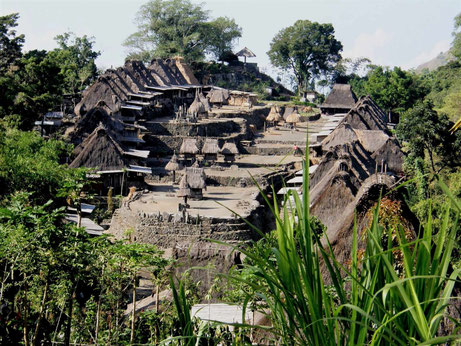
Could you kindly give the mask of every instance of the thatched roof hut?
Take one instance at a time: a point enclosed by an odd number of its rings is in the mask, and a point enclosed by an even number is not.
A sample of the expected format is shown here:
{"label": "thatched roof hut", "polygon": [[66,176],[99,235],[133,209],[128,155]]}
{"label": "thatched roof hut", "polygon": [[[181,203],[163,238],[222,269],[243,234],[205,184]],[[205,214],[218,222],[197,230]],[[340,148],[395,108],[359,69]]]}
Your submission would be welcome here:
{"label": "thatched roof hut", "polygon": [[226,142],[222,148],[221,151],[222,154],[238,155],[239,153],[239,151],[235,143],[233,142]]}
{"label": "thatched roof hut", "polygon": [[244,62],[246,65],[246,59],[249,58],[257,57],[256,56],[251,50],[246,47],[245,47],[234,55],[240,57],[244,57]]}
{"label": "thatched roof hut", "polygon": [[322,112],[327,114],[346,113],[353,108],[358,99],[352,90],[351,86],[347,84],[334,84],[333,88],[323,104],[320,107]]}
{"label": "thatched roof hut", "polygon": [[199,97],[197,93],[193,102],[188,109],[188,114],[195,114],[199,115],[206,114],[207,112],[206,107],[202,102]]}
{"label": "thatched roof hut", "polygon": [[175,153],[174,153],[172,157],[165,167],[166,170],[171,171],[178,171],[183,169],[184,168],[182,164],[179,162],[177,157]]}
{"label": "thatched roof hut", "polygon": [[228,90],[224,89],[212,89],[208,95],[210,103],[215,104],[221,105],[227,102],[228,97],[229,99],[229,94]]}
{"label": "thatched roof hut", "polygon": [[199,153],[199,150],[197,146],[197,140],[193,138],[185,138],[180,148],[180,154],[182,154],[195,155]]}
{"label": "thatched roof hut", "polygon": [[69,166],[72,168],[83,167],[92,168],[96,168],[102,171],[114,170],[121,169],[128,165],[123,156],[123,150],[119,143],[114,139],[104,125],[100,124],[76,149],[76,153],[78,153]]}
{"label": "thatched roof hut", "polygon": [[286,122],[286,120],[290,114],[294,111],[296,107],[285,107],[283,115],[283,118]]}
{"label": "thatched roof hut", "polygon": [[272,106],[270,111],[268,115],[265,120],[268,122],[275,123],[280,121],[283,120],[278,107],[276,106]]}
{"label": "thatched roof hut", "polygon": [[182,197],[184,198],[191,197],[191,190],[187,180],[187,174],[184,174],[182,178],[179,185],[179,190],[177,193],[177,197]]}
{"label": "thatched roof hut", "polygon": [[204,145],[202,149],[202,154],[217,154],[219,151],[220,150],[218,140],[216,139],[210,138],[206,138]]}
{"label": "thatched roof hut", "polygon": [[202,190],[206,188],[206,176],[203,168],[189,167],[191,168],[186,168],[185,173],[181,180],[180,185],[179,191],[177,195],[179,197],[190,197],[195,199],[199,199],[203,198],[203,194]]}
{"label": "thatched roof hut", "polygon": [[205,107],[205,111],[208,112],[210,111],[211,107],[208,100],[203,94],[202,92],[199,92],[198,96],[201,102],[204,106]]}
{"label": "thatched roof hut", "polygon": [[284,120],[288,123],[289,123],[295,124],[301,121],[301,117],[297,111],[296,109]]}
{"label": "thatched roof hut", "polygon": [[225,161],[228,162],[233,162],[235,159],[235,155],[239,155],[239,151],[235,143],[233,142],[226,142],[223,147],[222,146],[221,152],[224,156]]}
{"label": "thatched roof hut", "polygon": [[369,130],[377,130],[381,131],[388,132],[386,124],[387,122],[387,116],[372,99],[369,95],[365,97],[361,97],[354,107],[351,109],[342,122],[347,123],[354,129]]}

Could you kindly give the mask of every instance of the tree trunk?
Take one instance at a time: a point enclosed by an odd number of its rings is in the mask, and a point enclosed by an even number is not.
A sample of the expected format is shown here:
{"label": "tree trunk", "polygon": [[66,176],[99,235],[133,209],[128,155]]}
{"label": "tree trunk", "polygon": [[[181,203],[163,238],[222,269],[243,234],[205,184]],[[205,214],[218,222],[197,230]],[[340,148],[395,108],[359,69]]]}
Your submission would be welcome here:
{"label": "tree trunk", "polygon": [[[28,309],[27,292],[24,297],[24,303],[23,322],[23,331],[24,345],[27,346],[29,345],[28,334],[28,326],[27,322],[28,318]],[[28,288],[26,288],[25,293],[27,289]]]}
{"label": "tree trunk", "polygon": [[132,316],[131,327],[130,344],[131,346],[134,342],[135,325],[136,311],[136,286],[137,288],[136,281],[136,275],[134,276],[133,289],[133,294],[132,301],[133,307]]}
{"label": "tree trunk", "polygon": [[41,322],[43,318],[43,314],[45,309],[45,304],[46,304],[49,286],[49,281],[48,276],[46,282],[46,283],[43,294],[42,302],[41,302],[39,314],[34,334],[32,342],[33,345],[38,345],[39,343],[39,338],[38,338],[41,325]]}
{"label": "tree trunk", "polygon": [[72,322],[73,302],[75,294],[75,289],[76,289],[75,285],[72,285],[72,290],[69,298],[68,309],[68,319],[65,332],[64,343],[67,346],[71,345],[70,344],[71,328]]}
{"label": "tree trunk", "polygon": [[156,288],[156,312],[158,315],[159,311],[159,286],[157,283]]}

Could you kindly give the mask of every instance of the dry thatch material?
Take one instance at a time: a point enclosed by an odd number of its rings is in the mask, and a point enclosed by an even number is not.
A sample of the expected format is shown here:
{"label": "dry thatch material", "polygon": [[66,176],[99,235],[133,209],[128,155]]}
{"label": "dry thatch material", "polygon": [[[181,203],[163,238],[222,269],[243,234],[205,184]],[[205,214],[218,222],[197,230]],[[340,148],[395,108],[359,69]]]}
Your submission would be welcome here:
{"label": "dry thatch material", "polygon": [[201,101],[197,93],[193,102],[188,109],[187,113],[192,115],[195,114],[199,115],[207,113],[206,107],[205,106]]}
{"label": "dry thatch material", "polygon": [[323,109],[329,108],[338,109],[351,109],[355,104],[357,100],[356,96],[353,92],[351,86],[347,84],[334,84],[333,88],[323,104],[319,107]]}
{"label": "dry thatch material", "polygon": [[187,180],[187,174],[185,174],[182,178],[179,185],[179,190],[177,194],[177,197],[189,197],[193,194],[191,194],[191,190]]}
{"label": "dry thatch material", "polygon": [[165,167],[166,170],[171,171],[178,171],[183,169],[184,168],[182,164],[178,161],[176,154],[174,153],[172,157]]}
{"label": "dry thatch material", "polygon": [[286,120],[291,113],[295,110],[295,107],[285,107],[284,114],[283,113],[283,118],[286,122]]}
{"label": "dry thatch material", "polygon": [[251,50],[246,47],[245,47],[234,55],[244,57],[248,58],[255,57],[257,56],[251,51]]}
{"label": "dry thatch material", "polygon": [[221,151],[222,154],[227,155],[238,155],[239,153],[239,151],[235,143],[233,142],[226,142],[222,148]]}
{"label": "dry thatch material", "polygon": [[301,121],[301,117],[298,113],[296,109],[284,120],[288,123],[292,123],[295,124]]}
{"label": "dry thatch material", "polygon": [[76,148],[78,153],[78,154],[68,167],[75,168],[80,167],[95,168],[102,170],[115,170],[124,168],[127,164],[124,159],[123,154],[123,149],[109,133],[103,124],[101,124]]}
{"label": "dry thatch material", "polygon": [[210,103],[215,104],[222,104],[226,102],[229,97],[229,93],[227,90],[223,89],[212,89],[208,95]]}
{"label": "dry thatch material", "polygon": [[377,106],[370,96],[365,96],[367,97],[362,97],[350,111],[343,120],[343,122],[348,123],[351,127],[355,129],[368,130],[377,130],[381,131],[388,132],[386,124],[387,120],[386,114]]}
{"label": "dry thatch material", "polygon": [[264,119],[268,122],[278,122],[282,120],[283,119],[277,106],[272,106],[270,111],[266,119]]}
{"label": "dry thatch material", "polygon": [[208,112],[210,111],[211,107],[208,100],[203,94],[201,91],[198,95],[199,99],[204,106],[205,107],[205,111]]}
{"label": "dry thatch material", "polygon": [[204,145],[202,149],[202,154],[217,154],[219,151],[220,150],[218,141],[217,139],[207,138],[206,139]]}
{"label": "dry thatch material", "polygon": [[199,150],[197,146],[197,140],[192,138],[185,138],[180,148],[180,154],[188,154],[195,155],[199,153]]}
{"label": "dry thatch material", "polygon": [[186,171],[183,180],[186,176],[186,180],[189,185],[190,189],[202,189],[206,188],[206,176],[203,168],[189,167],[190,168],[186,168]]}

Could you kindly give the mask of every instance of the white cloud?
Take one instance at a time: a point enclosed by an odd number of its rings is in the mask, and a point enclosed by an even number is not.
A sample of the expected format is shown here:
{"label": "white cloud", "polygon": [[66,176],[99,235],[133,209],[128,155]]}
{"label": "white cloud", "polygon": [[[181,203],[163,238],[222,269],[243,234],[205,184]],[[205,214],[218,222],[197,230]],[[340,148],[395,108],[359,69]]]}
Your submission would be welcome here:
{"label": "white cloud", "polygon": [[422,52],[410,61],[402,66],[407,69],[415,68],[421,64],[429,61],[433,59],[438,56],[441,52],[445,52],[449,50],[450,46],[450,40],[447,39],[436,42],[431,49]]}
{"label": "white cloud", "polygon": [[378,28],[375,32],[371,33],[362,33],[356,37],[353,44],[351,48],[346,48],[343,53],[343,57],[354,58],[365,57],[371,59],[373,63],[384,63],[382,57],[384,52],[388,50],[389,44],[393,39],[393,34],[386,32],[382,28]]}

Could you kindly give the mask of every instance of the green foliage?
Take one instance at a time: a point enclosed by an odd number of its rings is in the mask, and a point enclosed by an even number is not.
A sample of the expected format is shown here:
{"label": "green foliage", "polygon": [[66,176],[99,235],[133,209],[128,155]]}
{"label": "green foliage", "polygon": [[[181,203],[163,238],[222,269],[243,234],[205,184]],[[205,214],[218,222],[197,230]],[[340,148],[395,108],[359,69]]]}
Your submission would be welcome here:
{"label": "green foliage", "polygon": [[316,22],[311,22],[307,20],[299,20],[293,25],[283,29],[273,38],[268,55],[272,64],[277,67],[285,71],[289,71],[293,73],[297,82],[298,93],[304,90],[313,90],[315,85],[314,81],[320,77],[328,74],[332,71],[334,66],[341,58],[342,45],[334,36],[334,27],[330,24],[320,24]]}
{"label": "green foliage", "polygon": [[[440,229],[434,229],[431,214],[427,218],[421,238],[410,242],[393,205],[385,206],[382,212],[379,204],[375,208],[369,228],[364,235],[366,248],[359,250],[359,233],[354,225],[350,267],[341,265],[335,257],[327,239],[321,242],[313,230],[309,217],[308,176],[305,177],[302,199],[293,191],[294,206],[285,203],[280,213],[275,201],[272,210],[276,219],[275,244],[270,235],[266,242],[272,244],[263,257],[261,252],[238,247],[249,259],[243,266],[244,277],[234,273],[231,278],[236,283],[244,283],[252,287],[241,302],[245,306],[257,298],[263,303],[252,304],[268,314],[272,324],[273,342],[290,345],[387,344],[415,344],[423,342],[428,344],[460,340],[455,330],[451,335],[439,336],[438,331],[454,286],[461,278],[459,269],[449,270],[460,209],[456,204],[452,227],[448,227],[449,209],[447,204]],[[327,286],[324,281],[327,276],[333,286]],[[452,198],[449,191],[445,189],[445,193]],[[453,321],[456,327],[460,322]]]}
{"label": "green foliage", "polygon": [[59,163],[70,153],[70,147],[62,141],[52,140],[46,141],[36,133],[32,132],[23,132],[13,129],[9,129],[4,132],[4,136],[0,145],[0,187],[1,193],[3,196],[19,191],[26,191],[31,193],[31,198],[39,204],[56,197],[57,193],[60,188],[63,181],[69,177],[70,170]]}
{"label": "green foliage", "polygon": [[461,148],[461,137],[458,133],[452,134],[449,132],[452,125],[445,114],[438,115],[430,101],[419,102],[411,109],[406,112],[395,130],[399,139],[405,141],[409,148],[411,156],[422,158],[428,156],[432,171],[434,173],[447,166],[454,167],[460,164],[458,152]]}
{"label": "green foliage", "polygon": [[21,56],[21,51],[24,41],[24,35],[17,36],[14,29],[17,25],[17,21],[19,18],[19,13],[15,13],[3,16],[0,16],[0,75],[6,72],[12,64],[14,64]]}
{"label": "green foliage", "polygon": [[138,59],[148,62],[154,58],[170,58],[176,56],[182,56],[188,61],[200,61],[205,57],[204,53],[208,52],[217,59],[224,51],[232,49],[234,40],[241,36],[241,29],[234,20],[226,17],[220,17],[210,22],[208,11],[204,10],[202,4],[196,5],[188,0],[152,0],[142,6],[137,14],[138,32],[131,35],[125,40],[124,45],[130,49],[127,59]]}
{"label": "green foliage", "polygon": [[60,73],[63,78],[62,89],[63,92],[73,94],[81,91],[86,87],[92,84],[97,77],[98,73],[95,61],[101,52],[94,51],[93,47],[95,42],[93,37],[88,37],[85,35],[79,38],[69,31],[63,34],[56,36],[55,39],[58,44],[59,48],[50,52],[51,59],[55,60],[60,67]]}
{"label": "green foliage", "polygon": [[453,35],[454,37],[450,51],[452,55],[456,57],[460,62],[461,60],[461,30],[460,32],[461,26],[461,13],[460,13],[455,17],[454,22],[454,30]]}
{"label": "green foliage", "polygon": [[357,96],[370,95],[377,104],[385,111],[389,111],[401,115],[405,111],[409,109],[428,92],[427,90],[418,78],[416,74],[403,70],[398,67],[391,69],[378,66],[374,66],[367,74],[364,78],[355,77],[351,80],[351,84]]}

